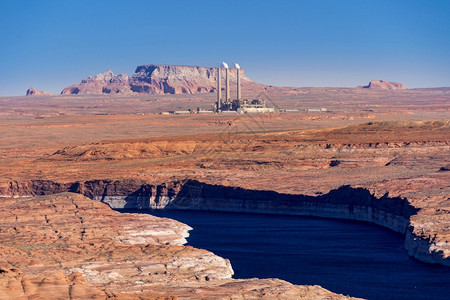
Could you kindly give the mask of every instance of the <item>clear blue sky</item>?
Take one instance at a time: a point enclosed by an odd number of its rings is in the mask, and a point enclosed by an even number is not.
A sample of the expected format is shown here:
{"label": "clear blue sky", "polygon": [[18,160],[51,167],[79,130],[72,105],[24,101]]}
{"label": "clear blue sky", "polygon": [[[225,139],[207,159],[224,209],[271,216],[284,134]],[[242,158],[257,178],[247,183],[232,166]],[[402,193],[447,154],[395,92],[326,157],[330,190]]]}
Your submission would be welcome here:
{"label": "clear blue sky", "polygon": [[375,1],[355,0],[261,1],[154,1],[112,0],[104,1],[64,0],[0,0],[0,95],[23,95],[30,86],[56,93],[88,76],[103,72],[109,68],[115,73],[133,74],[136,65],[153,63],[214,66],[223,61],[240,63],[250,78],[258,82],[288,86],[355,86],[368,83],[370,79],[381,79],[401,82],[410,87],[450,86],[450,1],[382,0]]}

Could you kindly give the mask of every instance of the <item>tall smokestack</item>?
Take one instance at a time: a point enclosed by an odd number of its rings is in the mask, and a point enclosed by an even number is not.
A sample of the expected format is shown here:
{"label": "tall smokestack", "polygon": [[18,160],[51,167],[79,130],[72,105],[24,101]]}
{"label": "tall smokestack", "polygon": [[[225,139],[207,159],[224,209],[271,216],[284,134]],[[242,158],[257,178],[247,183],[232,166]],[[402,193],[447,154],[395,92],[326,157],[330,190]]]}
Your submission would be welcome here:
{"label": "tall smokestack", "polygon": [[221,104],[221,67],[218,67],[217,70],[217,110],[220,110],[222,105]]}
{"label": "tall smokestack", "polygon": [[228,103],[230,98],[230,94],[229,79],[229,69],[227,63],[223,62],[223,66],[225,67],[226,71],[226,89],[225,87],[226,97],[225,102]]}
{"label": "tall smokestack", "polygon": [[240,82],[240,68],[239,64],[235,63],[235,66],[237,70],[237,100],[239,101],[241,97]]}

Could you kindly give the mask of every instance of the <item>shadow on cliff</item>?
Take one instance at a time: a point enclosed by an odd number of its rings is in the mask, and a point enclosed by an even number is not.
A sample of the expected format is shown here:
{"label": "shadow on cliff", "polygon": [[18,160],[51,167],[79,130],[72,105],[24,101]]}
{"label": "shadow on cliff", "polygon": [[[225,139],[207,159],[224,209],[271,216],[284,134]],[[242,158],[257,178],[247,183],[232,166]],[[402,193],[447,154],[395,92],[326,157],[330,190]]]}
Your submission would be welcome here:
{"label": "shadow on cliff", "polygon": [[336,218],[342,218],[345,214],[349,215],[361,213],[361,208],[365,208],[364,214],[376,216],[380,222],[380,213],[387,213],[408,219],[420,210],[412,206],[406,198],[396,197],[390,197],[386,194],[378,198],[364,188],[356,188],[346,185],[322,195],[312,196],[297,194],[278,193],[273,191],[251,190],[235,187],[208,184],[193,180],[177,181],[153,185],[141,180],[125,179],[127,180],[96,180],[83,182],[61,183],[45,180],[38,180],[23,182],[11,182],[8,187],[0,189],[0,195],[15,196],[45,195],[66,192],[80,193],[88,197],[111,205],[111,199],[119,198],[124,208],[149,209],[153,208],[217,210],[228,211],[257,212],[268,212],[292,214],[303,214],[307,215],[311,212],[321,212],[331,218],[334,211]]}
{"label": "shadow on cliff", "polygon": [[203,209],[240,209],[244,211],[272,210],[277,212],[284,211],[288,212],[317,205],[328,205],[345,206],[351,214],[356,207],[370,207],[373,211],[382,211],[409,219],[412,215],[416,214],[419,210],[410,204],[406,198],[396,197],[389,197],[388,193],[378,198],[373,195],[370,191],[364,188],[356,188],[346,185],[322,195],[314,196],[278,193],[273,191],[269,191],[249,190],[237,187],[229,187],[218,185],[212,185],[192,180],[189,180],[184,183],[174,199],[167,208],[194,209],[202,205]]}

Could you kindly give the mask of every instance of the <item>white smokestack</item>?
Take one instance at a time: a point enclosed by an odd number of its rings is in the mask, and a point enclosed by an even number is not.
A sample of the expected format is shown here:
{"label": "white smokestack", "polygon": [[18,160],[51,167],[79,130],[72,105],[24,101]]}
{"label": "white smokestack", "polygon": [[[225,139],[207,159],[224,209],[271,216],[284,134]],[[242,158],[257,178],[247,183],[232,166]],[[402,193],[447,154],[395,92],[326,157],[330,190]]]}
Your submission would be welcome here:
{"label": "white smokestack", "polygon": [[221,99],[221,69],[219,66],[217,69],[218,73],[217,71],[217,111],[220,111],[222,106]]}
{"label": "white smokestack", "polygon": [[241,99],[241,95],[240,80],[240,68],[239,64],[235,63],[234,65],[237,70],[237,100],[239,101]]}
{"label": "white smokestack", "polygon": [[222,62],[222,66],[226,69],[225,79],[226,83],[225,88],[225,104],[229,104],[230,95],[229,78],[229,68],[227,63],[226,62]]}

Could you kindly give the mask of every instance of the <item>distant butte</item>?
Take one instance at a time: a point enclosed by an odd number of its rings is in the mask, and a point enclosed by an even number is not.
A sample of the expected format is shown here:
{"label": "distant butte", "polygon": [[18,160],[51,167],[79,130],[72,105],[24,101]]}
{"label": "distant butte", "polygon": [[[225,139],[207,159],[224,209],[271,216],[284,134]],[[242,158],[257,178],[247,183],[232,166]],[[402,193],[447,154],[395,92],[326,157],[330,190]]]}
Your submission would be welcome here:
{"label": "distant butte", "polygon": [[50,93],[40,90],[36,89],[33,87],[32,87],[28,89],[26,93],[26,96],[46,96],[51,95]]}
{"label": "distant butte", "polygon": [[[62,90],[61,94],[123,94],[130,93],[163,94],[181,94],[212,93],[216,91],[217,72],[214,67],[188,66],[168,65],[152,65],[142,65],[137,67],[134,74],[130,77],[125,74],[115,75],[109,70],[102,74],[91,76],[86,79],[82,80],[80,84],[74,84]],[[241,71],[241,83],[243,86],[254,85],[258,85],[245,76],[243,68]],[[236,82],[236,69],[230,68],[230,81],[232,84]]]}
{"label": "distant butte", "polygon": [[388,90],[407,89],[403,84],[397,82],[393,82],[380,80],[371,80],[367,86],[359,86],[359,88],[378,89]]}

